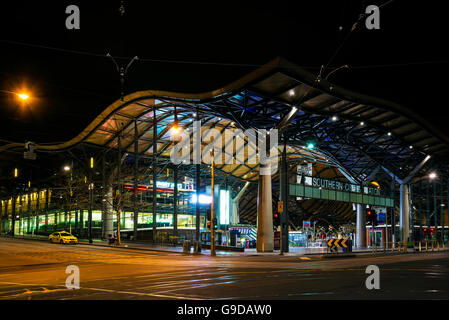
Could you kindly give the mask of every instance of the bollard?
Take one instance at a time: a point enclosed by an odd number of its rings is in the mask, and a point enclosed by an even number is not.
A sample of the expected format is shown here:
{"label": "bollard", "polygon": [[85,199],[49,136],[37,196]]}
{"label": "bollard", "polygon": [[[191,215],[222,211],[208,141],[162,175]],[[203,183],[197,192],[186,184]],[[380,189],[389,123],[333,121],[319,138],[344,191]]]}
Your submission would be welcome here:
{"label": "bollard", "polygon": [[195,241],[194,246],[194,252],[195,254],[199,254],[201,251],[201,243],[197,241]]}
{"label": "bollard", "polygon": [[428,250],[428,243],[426,240],[425,245],[425,249],[427,253]]}
{"label": "bollard", "polygon": [[421,242],[420,240],[419,242],[419,252],[421,252],[422,251]]}
{"label": "bollard", "polygon": [[434,242],[432,240],[432,253],[434,250]]}
{"label": "bollard", "polygon": [[183,244],[183,253],[190,253],[190,242],[189,240],[185,240]]}
{"label": "bollard", "polygon": [[398,242],[398,251],[400,254],[401,250],[401,244],[402,243]]}
{"label": "bollard", "polygon": [[437,251],[439,251],[439,242],[437,242]]}
{"label": "bollard", "polygon": [[391,251],[393,254],[394,250],[394,243],[392,243]]}
{"label": "bollard", "polygon": [[407,243],[408,242],[404,241],[403,250],[404,253],[408,252],[407,251]]}

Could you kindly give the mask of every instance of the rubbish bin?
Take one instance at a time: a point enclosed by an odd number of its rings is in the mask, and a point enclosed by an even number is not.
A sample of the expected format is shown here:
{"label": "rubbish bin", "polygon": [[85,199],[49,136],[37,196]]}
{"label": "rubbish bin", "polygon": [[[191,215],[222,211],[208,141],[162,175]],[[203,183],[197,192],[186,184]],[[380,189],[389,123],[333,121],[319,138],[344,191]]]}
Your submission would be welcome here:
{"label": "rubbish bin", "polygon": [[191,245],[189,240],[185,240],[183,243],[183,253],[190,253],[190,249]]}
{"label": "rubbish bin", "polygon": [[195,241],[194,246],[194,253],[197,254],[201,252],[201,243],[199,241]]}

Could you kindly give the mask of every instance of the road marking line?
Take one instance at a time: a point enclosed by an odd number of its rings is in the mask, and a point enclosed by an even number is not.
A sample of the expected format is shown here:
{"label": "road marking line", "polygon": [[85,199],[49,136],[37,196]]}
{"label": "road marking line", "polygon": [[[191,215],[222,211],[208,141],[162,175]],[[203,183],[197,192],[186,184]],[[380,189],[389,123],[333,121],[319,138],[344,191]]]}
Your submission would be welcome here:
{"label": "road marking line", "polygon": [[[95,288],[87,287],[80,287],[80,289],[83,289],[96,291],[116,293],[123,294],[142,295],[147,296],[152,296],[164,298],[168,298],[186,300],[203,300],[203,298],[196,298],[187,296],[165,295],[158,294],[154,293],[134,292],[130,291],[125,291],[110,289]],[[24,293],[20,293],[12,296],[22,295],[28,291],[31,293],[45,293],[52,292],[45,288],[45,286],[66,287],[63,285],[37,284],[28,284],[9,282],[4,282],[0,282],[0,283],[7,284],[11,284],[25,286],[36,286],[43,287],[48,291],[38,291],[34,292],[24,288],[26,290]],[[52,291],[67,291],[70,289],[55,289]],[[18,290],[23,290],[22,288]]]}
{"label": "road marking line", "polygon": [[110,289],[94,288],[86,287],[82,287],[82,289],[105,292],[115,293],[124,294],[139,295],[148,296],[152,296],[166,298],[171,298],[184,300],[188,299],[193,300],[204,300],[201,298],[197,298],[182,296],[168,295],[164,295],[152,293],[136,292],[129,291],[125,291]]}

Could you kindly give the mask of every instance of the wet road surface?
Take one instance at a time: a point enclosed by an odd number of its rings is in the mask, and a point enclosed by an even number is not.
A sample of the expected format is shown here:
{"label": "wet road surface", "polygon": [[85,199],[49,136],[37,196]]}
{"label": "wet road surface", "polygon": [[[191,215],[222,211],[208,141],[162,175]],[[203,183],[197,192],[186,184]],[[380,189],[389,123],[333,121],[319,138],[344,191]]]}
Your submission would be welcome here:
{"label": "wet road surface", "polygon": [[[212,258],[204,255],[192,256],[174,253],[146,252],[79,245],[73,246],[54,244],[38,241],[5,239],[0,238],[0,299],[18,299],[22,300],[37,299],[170,299],[373,299],[449,299],[449,253],[441,252],[379,256],[375,257],[369,256],[341,259],[318,259],[314,257],[250,256],[242,257],[224,256]],[[380,270],[380,290],[366,290],[365,281],[368,276],[365,272],[367,265],[377,265]],[[70,265],[76,265],[80,271],[80,290],[70,290],[66,288],[66,268]]]}

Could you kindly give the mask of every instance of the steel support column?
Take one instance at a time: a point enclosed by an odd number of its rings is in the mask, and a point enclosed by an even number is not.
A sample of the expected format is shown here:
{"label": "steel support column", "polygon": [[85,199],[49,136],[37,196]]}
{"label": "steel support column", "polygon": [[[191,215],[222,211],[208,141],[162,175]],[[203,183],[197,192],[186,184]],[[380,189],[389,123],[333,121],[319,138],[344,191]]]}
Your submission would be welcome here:
{"label": "steel support column", "polygon": [[449,224],[449,180],[448,178],[447,185],[447,203],[448,219],[448,226]]}
{"label": "steel support column", "polygon": [[136,241],[138,232],[137,233],[138,221],[138,214],[137,201],[138,189],[137,191],[138,185],[138,160],[139,162],[138,154],[139,156],[138,149],[138,133],[137,120],[135,120],[134,127],[134,157],[133,180],[133,209],[134,213],[133,226],[133,237],[134,241]]}
{"label": "steel support column", "polygon": [[280,197],[283,204],[283,209],[280,214],[281,234],[281,254],[285,252],[289,252],[289,248],[288,221],[288,212],[287,208],[288,202],[288,170],[286,150],[287,150],[287,138],[284,132],[284,146],[281,158],[281,162],[280,169],[281,169],[280,176]]}
{"label": "steel support column", "polygon": [[[392,248],[396,247],[395,246],[396,234],[396,221],[395,208],[394,205],[391,209],[390,207],[391,215],[391,236]],[[395,187],[395,181],[394,177],[392,178],[390,189],[390,196],[393,200],[394,199],[395,191],[394,193]]]}
{"label": "steel support column", "polygon": [[356,204],[357,215],[356,218],[356,247],[359,248],[365,248],[366,246],[366,215],[365,210],[362,204]]}
{"label": "steel support column", "polygon": [[121,134],[122,132],[120,131],[117,136],[118,154],[118,156],[117,161],[118,159],[117,168],[117,185],[116,196],[117,202],[116,200],[117,230],[117,244],[121,244],[121,235],[120,237],[121,222],[123,203],[122,191],[121,180],[121,162],[122,158],[121,139]]}
{"label": "steel support column", "polygon": [[176,236],[177,236],[178,230],[178,222],[177,224],[178,216],[177,218],[178,210],[178,168],[176,165],[174,168],[174,193],[173,198],[174,202],[173,207],[173,235]]}
{"label": "steel support column", "polygon": [[438,223],[437,222],[437,192],[438,194],[436,180],[435,178],[433,181],[433,192],[434,204],[433,213],[435,232],[437,232]]}
{"label": "steel support column", "polygon": [[447,210],[448,224],[449,226],[449,179],[447,179],[447,187],[446,191],[447,195]]}
{"label": "steel support column", "polygon": [[400,187],[400,238],[402,242],[407,241],[408,241],[409,237],[410,227],[410,220],[409,209],[410,211],[409,203],[410,199],[409,188],[408,184],[401,184]]}
{"label": "steel support column", "polygon": [[12,201],[12,211],[11,228],[11,235],[14,236],[15,234],[15,229],[16,211],[16,200],[15,189],[13,194]]}
{"label": "steel support column", "polygon": [[431,225],[430,220],[430,184],[429,180],[427,180],[426,189],[426,224],[429,229]]}
{"label": "steel support column", "polygon": [[200,190],[199,192],[200,186],[200,164],[196,164],[196,198],[197,200],[195,205],[196,219],[196,228],[195,237],[196,241],[199,241],[200,239],[200,207],[199,198]]}
{"label": "steel support column", "polygon": [[79,220],[80,218],[79,227],[80,229],[79,234],[83,233],[84,236],[83,228],[84,230],[84,210],[82,209],[80,209],[80,216]]}
{"label": "steel support column", "polygon": [[441,196],[440,205],[440,219],[442,227],[441,234],[441,238],[443,241],[444,244],[444,233],[445,229],[444,224],[444,179],[442,175],[440,178],[440,192]]}
{"label": "steel support column", "polygon": [[44,230],[47,231],[48,227],[48,211],[49,195],[49,191],[47,188],[45,191],[45,226]]}
{"label": "steel support column", "polygon": [[101,163],[102,171],[102,206],[101,204],[102,212],[102,230],[101,235],[102,239],[103,239],[107,238],[106,233],[106,222],[105,224],[106,218],[106,196],[107,188],[106,183],[105,162],[105,155],[103,152],[102,157],[102,165]]}
{"label": "steel support column", "polygon": [[423,237],[423,220],[424,214],[423,216],[422,201],[423,196],[422,191],[422,180],[420,180],[419,183],[418,189],[419,199],[418,203],[419,221],[419,239],[417,240],[421,241]]}
{"label": "steel support column", "polygon": [[414,201],[414,197],[415,197],[413,189],[414,185],[413,183],[410,183],[409,195],[410,199],[409,213],[410,229],[410,240],[413,241],[414,241],[414,212],[415,212],[414,208],[415,204]]}
{"label": "steel support column", "polygon": [[90,171],[89,173],[89,187],[88,185],[89,191],[89,196],[88,215],[88,237],[89,243],[92,243],[93,242],[92,237],[92,217],[93,197],[93,188],[92,175]]}
{"label": "steel support column", "polygon": [[40,192],[38,189],[37,193],[36,204],[36,214],[35,221],[36,219],[35,228],[35,234],[37,235],[39,231],[39,219],[40,203]]}
{"label": "steel support column", "polygon": [[193,146],[194,150],[193,151],[193,161],[196,165],[196,180],[195,184],[196,188],[196,198],[197,200],[195,206],[196,217],[195,224],[195,237],[196,241],[200,241],[200,205],[199,200],[201,179],[200,176],[201,149],[201,126],[198,126],[199,116],[198,108],[196,108],[196,112],[195,117],[196,122],[193,129],[194,133],[193,140],[194,138]]}
{"label": "steel support column", "polygon": [[79,213],[78,215],[79,210],[77,208],[75,211],[75,221],[74,230],[75,230],[74,234],[77,236],[79,236],[79,223],[78,225]]}
{"label": "steel support column", "polygon": [[157,150],[157,124],[156,111],[156,107],[154,107],[153,110],[153,133],[152,150],[153,154],[152,156],[153,164],[152,162],[153,184],[153,201],[152,206],[153,216],[152,233],[153,243],[155,243],[156,239],[156,227],[157,227],[156,223],[157,197],[157,191],[156,187],[157,177],[156,167],[157,157],[156,158]]}
{"label": "steel support column", "polygon": [[113,220],[113,210],[114,212],[113,204],[114,200],[113,193],[113,175],[106,177],[106,156],[107,155],[103,154],[102,159],[102,169],[104,177],[103,182],[103,202],[104,218],[103,223],[104,237],[108,239],[114,235]]}
{"label": "steel support column", "polygon": [[[273,226],[272,203],[272,196],[271,175],[269,174],[261,175],[259,171],[259,180],[257,204],[257,252],[273,252]],[[266,170],[265,174],[266,173],[271,171],[270,166],[261,164],[260,170]]]}

